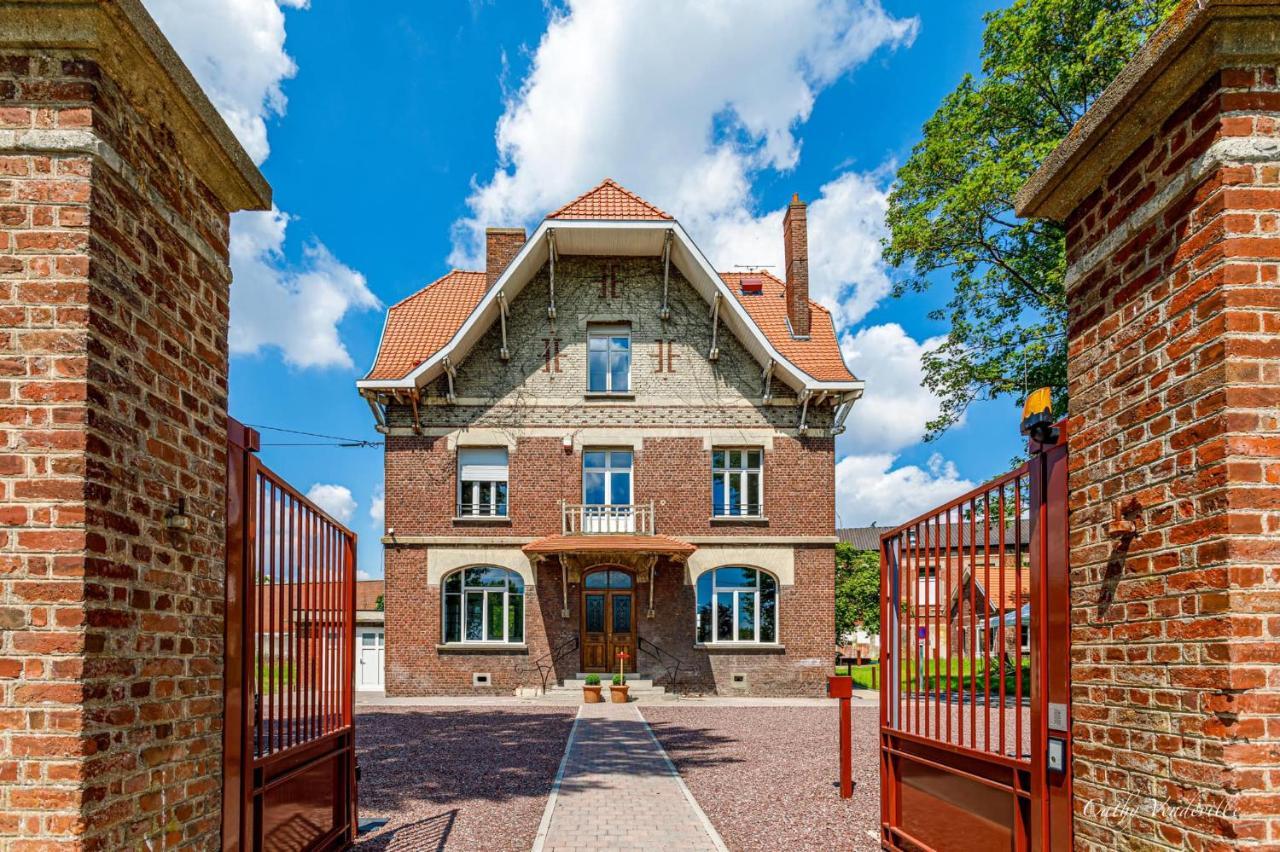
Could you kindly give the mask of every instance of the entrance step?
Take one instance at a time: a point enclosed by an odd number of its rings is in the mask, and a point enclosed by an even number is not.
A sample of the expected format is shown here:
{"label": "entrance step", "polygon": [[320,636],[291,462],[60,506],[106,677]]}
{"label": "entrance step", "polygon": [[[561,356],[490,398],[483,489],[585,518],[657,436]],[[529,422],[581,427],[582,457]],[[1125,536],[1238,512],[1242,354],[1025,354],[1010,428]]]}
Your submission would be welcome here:
{"label": "entrance step", "polygon": [[[652,677],[633,677],[629,676],[626,682],[632,691],[654,689]],[[585,676],[580,675],[576,678],[563,680],[561,686],[566,687],[580,688],[585,685]],[[600,681],[600,685],[607,688],[612,682],[611,677],[602,675]]]}
{"label": "entrance step", "polygon": [[[536,700],[548,703],[579,704],[583,702],[583,678],[566,679],[563,683],[549,687],[544,695],[538,696]],[[675,700],[676,696],[667,692],[663,686],[654,686],[651,678],[638,678],[628,678],[629,695],[630,701],[657,702]],[[610,697],[608,688],[611,684],[608,678],[602,677],[602,696],[607,703]]]}

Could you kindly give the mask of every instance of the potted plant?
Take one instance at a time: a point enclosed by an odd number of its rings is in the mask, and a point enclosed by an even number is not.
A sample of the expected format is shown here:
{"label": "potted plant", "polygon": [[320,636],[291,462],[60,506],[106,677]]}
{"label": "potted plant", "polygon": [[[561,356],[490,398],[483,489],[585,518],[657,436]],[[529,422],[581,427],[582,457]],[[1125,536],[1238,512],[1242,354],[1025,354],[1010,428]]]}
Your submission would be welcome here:
{"label": "potted plant", "polygon": [[602,703],[602,689],[600,675],[592,673],[586,675],[583,688],[583,697],[585,703]]}
{"label": "potted plant", "polygon": [[627,703],[629,688],[626,683],[624,668],[625,660],[629,655],[624,651],[619,651],[617,655],[619,662],[619,672],[613,675],[610,691],[612,703]]}

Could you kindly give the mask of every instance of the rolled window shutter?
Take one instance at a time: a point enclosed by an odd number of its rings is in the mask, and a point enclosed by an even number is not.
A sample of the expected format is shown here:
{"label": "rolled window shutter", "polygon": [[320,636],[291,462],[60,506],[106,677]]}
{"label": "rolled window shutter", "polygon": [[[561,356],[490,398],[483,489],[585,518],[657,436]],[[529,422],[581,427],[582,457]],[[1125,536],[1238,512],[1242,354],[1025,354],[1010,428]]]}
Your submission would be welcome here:
{"label": "rolled window shutter", "polygon": [[506,481],[508,477],[508,454],[506,448],[460,448],[458,452],[459,476],[460,481]]}

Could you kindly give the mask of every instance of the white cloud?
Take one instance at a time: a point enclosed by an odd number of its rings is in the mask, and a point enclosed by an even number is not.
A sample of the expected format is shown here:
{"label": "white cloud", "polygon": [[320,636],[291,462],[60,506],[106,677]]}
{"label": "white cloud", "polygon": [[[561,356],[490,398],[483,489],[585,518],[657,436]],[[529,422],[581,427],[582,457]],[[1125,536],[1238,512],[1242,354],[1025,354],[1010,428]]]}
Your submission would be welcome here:
{"label": "white cloud", "polygon": [[[339,261],[318,239],[307,242],[299,259],[289,257],[284,250],[289,215],[274,208],[268,212],[242,212],[231,217],[231,264],[233,273],[230,344],[234,354],[251,354],[270,347],[279,349],[285,362],[298,367],[354,367],[340,338],[337,327],[348,312],[380,307],[362,275]],[[285,50],[285,18],[281,7],[307,8],[309,0],[145,0],[148,9],[253,160],[260,165],[269,155],[268,120],[284,115],[287,101],[281,85],[297,73],[297,66]]]}
{"label": "white cloud", "polygon": [[921,357],[944,340],[941,336],[916,342],[895,322],[863,328],[842,338],[842,351],[853,372],[866,382],[865,396],[856,403],[846,422],[846,432],[837,440],[841,457],[836,470],[837,507],[841,525],[858,526],[870,524],[895,525],[973,487],[971,482],[959,476],[954,464],[935,453],[925,467],[912,465],[894,467],[898,451],[920,442],[927,422],[939,413],[939,401],[922,383]]}
{"label": "white cloud", "polygon": [[[787,4],[651,2],[573,2],[554,15],[535,53],[529,75],[508,101],[496,131],[500,165],[489,179],[477,185],[469,201],[470,215],[456,223],[452,264],[479,266],[485,226],[530,223],[608,175],[677,216],[720,267],[769,262],[781,274],[781,209],[756,215],[751,179],[763,170],[787,171],[797,164],[802,146],[796,130],[808,119],[818,93],[882,48],[911,44],[919,20],[893,18],[874,0],[809,0]],[[827,184],[811,208],[811,277],[814,296],[837,310],[841,322],[857,321],[888,290],[878,250],[888,172],[847,173]]]}
{"label": "white cloud", "polygon": [[335,484],[316,483],[308,491],[305,496],[344,525],[349,523],[358,505],[349,488]]}
{"label": "white cloud", "polygon": [[146,0],[144,4],[255,162],[262,163],[269,153],[266,122],[269,117],[284,114],[287,101],[281,87],[283,80],[293,77],[298,68],[284,49],[285,21],[280,5],[306,9],[308,0],[209,0]]}
{"label": "white cloud", "polygon": [[945,460],[937,453],[931,456],[925,468],[913,465],[894,468],[895,456],[891,453],[848,455],[836,464],[837,513],[840,526],[864,526],[875,523],[881,526],[892,526],[907,520],[972,488],[972,482],[959,476],[954,464]]}
{"label": "white cloud", "polygon": [[304,249],[301,263],[289,264],[283,251],[289,216],[274,208],[270,211],[238,213],[231,237],[231,259],[234,276],[231,306],[230,348],[234,354],[253,354],[268,346],[278,348],[285,362],[298,367],[353,367],[353,362],[339,335],[338,325],[350,309],[367,310],[379,307],[381,303],[369,289],[364,276],[339,261],[322,243],[312,241]]}
{"label": "white cloud", "polygon": [[371,572],[363,569],[357,569],[357,580],[364,581],[376,579]]}
{"label": "white cloud", "polygon": [[385,521],[385,493],[384,486],[380,484],[375,489],[371,498],[369,514],[375,529],[380,531],[384,529]]}

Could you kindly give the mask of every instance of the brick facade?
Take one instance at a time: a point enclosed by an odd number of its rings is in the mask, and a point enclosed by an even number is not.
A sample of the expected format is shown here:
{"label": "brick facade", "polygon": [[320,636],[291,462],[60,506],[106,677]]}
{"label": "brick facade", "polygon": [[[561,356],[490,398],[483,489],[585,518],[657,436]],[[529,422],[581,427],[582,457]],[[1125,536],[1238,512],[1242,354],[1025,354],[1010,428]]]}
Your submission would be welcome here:
{"label": "brick facade", "polygon": [[[1280,767],[1280,625],[1275,616],[1280,590],[1280,163],[1275,146],[1280,110],[1273,44],[1280,21],[1274,6],[1237,14],[1231,2],[1185,7],[1124,76],[1094,129],[1140,104],[1141,119],[1120,119],[1082,160],[1092,172],[1084,183],[1045,191],[1069,228],[1070,527],[1075,843],[1081,849],[1156,848],[1219,850],[1276,846],[1280,833],[1274,790]],[[1273,61],[1240,62],[1252,53]],[[1178,56],[1165,68],[1156,56]]]}
{"label": "brick facade", "polygon": [[[536,662],[578,631],[580,586],[571,579],[565,618],[562,573],[555,557],[527,570],[525,649],[474,654],[438,648],[442,636],[439,576],[427,577],[432,551],[457,555],[478,548],[497,549],[522,566],[521,544],[561,531],[561,502],[581,503],[583,447],[629,446],[634,452],[633,502],[654,505],[656,532],[706,546],[783,547],[789,551],[795,578],[779,591],[780,648],[726,651],[695,646],[695,579],[689,567],[663,559],[656,567],[654,618],[644,617],[649,595],[647,572],[637,573],[637,632],[680,660],[680,689],[783,694],[819,694],[834,647],[834,441],[830,408],[810,410],[808,431],[799,433],[800,408],[794,391],[773,380],[773,403],[764,403],[761,367],[723,326],[716,342],[720,357],[711,361],[712,328],[706,302],[673,270],[668,293],[671,319],[660,319],[662,267],[660,258],[561,257],[556,266],[556,321],[548,323],[546,268],[512,301],[507,327],[508,360],[501,359],[501,328],[490,328],[455,372],[453,404],[447,401],[448,379],[433,381],[419,410],[420,432],[414,431],[411,405],[389,405],[385,459],[386,525],[395,532],[386,539],[386,689],[392,695],[503,693],[540,684]],[[486,443],[479,433],[508,448],[510,519],[456,520],[458,442]],[[763,446],[765,521],[712,521],[711,446]],[[589,322],[630,322],[633,346],[630,399],[599,401],[586,399],[586,327]],[[573,652],[557,662],[551,684],[579,671],[580,658]],[[640,671],[669,678],[663,666],[642,656]],[[472,673],[490,673],[493,686],[472,688]],[[733,674],[746,674],[746,683],[734,685]]]}
{"label": "brick facade", "polygon": [[[0,849],[218,848],[220,826],[224,469],[227,386],[228,210],[243,205],[212,166],[198,161],[185,129],[162,118],[153,102],[191,97],[156,50],[157,31],[136,4],[70,4],[59,10],[0,2],[0,403],[0,776]],[[191,530],[169,530],[164,519],[184,497]],[[62,45],[57,51],[11,48],[12,33]],[[115,53],[100,60],[96,37],[111,40]],[[224,138],[204,128],[209,147]],[[206,101],[192,114],[213,115]]]}

